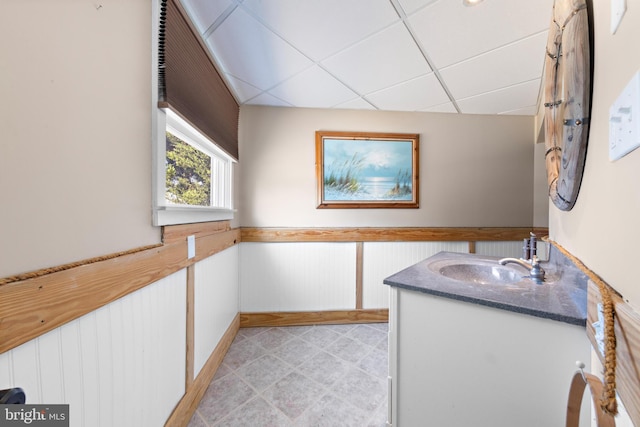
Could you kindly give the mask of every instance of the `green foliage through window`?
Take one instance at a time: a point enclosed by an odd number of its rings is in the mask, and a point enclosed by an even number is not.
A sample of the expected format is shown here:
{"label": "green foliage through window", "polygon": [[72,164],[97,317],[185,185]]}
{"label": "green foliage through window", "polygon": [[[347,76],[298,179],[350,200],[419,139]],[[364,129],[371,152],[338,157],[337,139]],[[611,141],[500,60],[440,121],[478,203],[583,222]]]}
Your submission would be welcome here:
{"label": "green foliage through window", "polygon": [[165,196],[167,203],[200,206],[211,206],[211,157],[183,141],[169,132],[166,132],[166,189]]}

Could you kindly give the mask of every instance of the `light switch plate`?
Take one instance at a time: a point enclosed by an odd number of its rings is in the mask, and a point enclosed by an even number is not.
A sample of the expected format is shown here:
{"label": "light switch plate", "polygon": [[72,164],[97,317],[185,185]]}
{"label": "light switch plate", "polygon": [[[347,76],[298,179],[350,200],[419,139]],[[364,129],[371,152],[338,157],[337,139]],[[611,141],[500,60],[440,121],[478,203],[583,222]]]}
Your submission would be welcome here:
{"label": "light switch plate", "polygon": [[626,0],[611,0],[611,34],[615,34],[622,20],[622,18],[626,11]]}
{"label": "light switch plate", "polygon": [[187,237],[188,260],[195,257],[195,235],[191,235]]}
{"label": "light switch plate", "polygon": [[609,158],[611,161],[618,160],[640,146],[640,72],[636,72],[634,76],[624,89],[615,102],[611,105],[609,116]]}

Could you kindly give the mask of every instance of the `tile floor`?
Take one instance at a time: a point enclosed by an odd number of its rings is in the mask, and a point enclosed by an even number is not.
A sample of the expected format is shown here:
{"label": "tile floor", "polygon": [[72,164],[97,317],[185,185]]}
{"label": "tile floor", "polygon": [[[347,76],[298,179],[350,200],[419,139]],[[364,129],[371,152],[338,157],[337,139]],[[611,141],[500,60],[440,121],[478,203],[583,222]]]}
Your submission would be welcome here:
{"label": "tile floor", "polygon": [[310,426],[351,427],[385,426],[387,415],[387,323],[253,328],[244,328],[240,330],[189,423],[189,427],[239,426],[244,427],[275,426],[280,427],[305,427]]}

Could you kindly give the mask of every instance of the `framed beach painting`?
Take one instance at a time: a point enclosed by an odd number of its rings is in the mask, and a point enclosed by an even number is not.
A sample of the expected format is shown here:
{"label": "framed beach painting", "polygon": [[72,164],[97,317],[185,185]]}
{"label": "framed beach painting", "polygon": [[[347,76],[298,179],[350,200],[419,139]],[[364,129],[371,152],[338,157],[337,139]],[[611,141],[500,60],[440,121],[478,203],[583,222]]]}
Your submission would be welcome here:
{"label": "framed beach painting", "polygon": [[419,134],[317,131],[316,140],[317,208],[418,208],[418,154]]}

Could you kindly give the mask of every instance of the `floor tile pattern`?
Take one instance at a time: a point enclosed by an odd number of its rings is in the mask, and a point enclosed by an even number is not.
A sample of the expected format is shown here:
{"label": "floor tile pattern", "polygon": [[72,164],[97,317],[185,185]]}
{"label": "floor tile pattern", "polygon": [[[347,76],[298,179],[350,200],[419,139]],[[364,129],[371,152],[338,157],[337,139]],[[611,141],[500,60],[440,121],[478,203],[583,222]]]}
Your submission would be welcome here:
{"label": "floor tile pattern", "polygon": [[189,423],[189,427],[219,427],[226,426],[249,427],[372,427],[385,426],[387,415],[387,341],[388,323],[371,324],[326,325],[285,327],[241,328]]}

